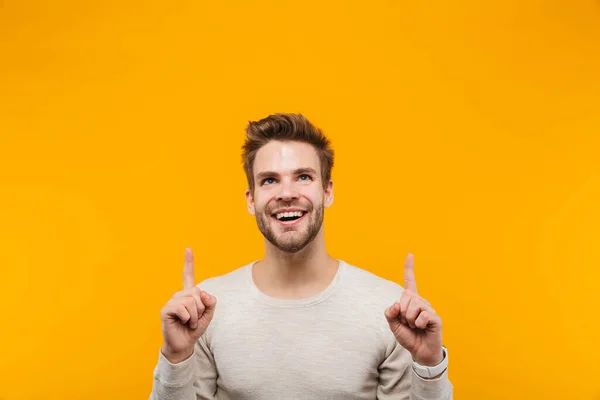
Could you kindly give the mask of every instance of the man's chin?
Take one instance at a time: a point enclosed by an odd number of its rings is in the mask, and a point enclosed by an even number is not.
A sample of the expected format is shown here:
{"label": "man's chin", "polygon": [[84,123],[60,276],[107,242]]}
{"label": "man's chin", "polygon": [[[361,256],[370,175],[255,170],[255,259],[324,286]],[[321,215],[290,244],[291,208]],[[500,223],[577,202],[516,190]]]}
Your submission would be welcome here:
{"label": "man's chin", "polygon": [[295,253],[303,249],[307,244],[305,241],[300,241],[296,240],[290,241],[281,240],[277,240],[274,244],[279,250],[289,253]]}
{"label": "man's chin", "polygon": [[287,253],[295,253],[301,250],[309,244],[308,236],[306,232],[290,231],[278,233],[275,237],[272,237],[273,240],[269,240],[276,248]]}
{"label": "man's chin", "polygon": [[289,254],[293,254],[298,252],[302,250],[302,249],[307,246],[297,245],[286,245],[284,246],[280,245],[275,246],[281,251]]}

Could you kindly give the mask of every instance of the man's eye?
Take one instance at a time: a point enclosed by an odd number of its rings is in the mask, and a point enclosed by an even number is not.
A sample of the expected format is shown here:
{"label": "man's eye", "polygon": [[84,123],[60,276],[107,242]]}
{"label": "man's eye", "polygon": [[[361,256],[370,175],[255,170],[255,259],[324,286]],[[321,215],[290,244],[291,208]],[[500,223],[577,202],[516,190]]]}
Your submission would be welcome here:
{"label": "man's eye", "polygon": [[[301,180],[308,181],[306,180],[310,180],[313,178],[309,175],[303,174],[304,175],[300,175],[299,178]],[[305,178],[307,179],[304,179]]]}
{"label": "man's eye", "polygon": [[274,182],[276,180],[273,178],[268,178],[264,179],[262,183],[265,184],[270,184]]}

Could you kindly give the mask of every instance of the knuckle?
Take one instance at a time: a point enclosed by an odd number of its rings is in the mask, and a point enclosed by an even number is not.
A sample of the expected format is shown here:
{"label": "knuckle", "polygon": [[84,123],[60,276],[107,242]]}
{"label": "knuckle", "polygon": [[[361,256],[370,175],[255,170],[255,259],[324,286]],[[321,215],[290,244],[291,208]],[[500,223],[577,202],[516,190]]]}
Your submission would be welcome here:
{"label": "knuckle", "polygon": [[171,306],[176,308],[177,307],[182,304],[182,298],[177,298],[172,300],[171,301]]}
{"label": "knuckle", "polygon": [[171,312],[172,312],[173,307],[173,303],[172,302],[168,302],[165,306],[163,306],[161,310],[161,314],[167,314]]}
{"label": "knuckle", "polygon": [[195,300],[193,297],[186,297],[185,301],[185,305],[191,310],[192,310],[196,307]]}

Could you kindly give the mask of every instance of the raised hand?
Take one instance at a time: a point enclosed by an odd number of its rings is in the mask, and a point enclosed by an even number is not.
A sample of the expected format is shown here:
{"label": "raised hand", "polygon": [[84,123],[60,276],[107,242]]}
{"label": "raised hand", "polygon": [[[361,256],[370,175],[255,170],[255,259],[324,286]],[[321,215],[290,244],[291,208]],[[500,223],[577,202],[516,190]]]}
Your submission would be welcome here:
{"label": "raised hand", "polygon": [[399,300],[385,310],[385,315],[391,330],[399,343],[411,353],[414,361],[424,366],[435,366],[443,360],[442,339],[442,321],[428,301],[418,295],[414,271],[414,256],[410,253],[405,260],[404,273],[404,290]]}
{"label": "raised hand", "polygon": [[194,269],[194,259],[192,250],[188,248],[185,253],[185,259],[183,275],[183,290],[174,294],[161,311],[162,328],[164,343],[161,349],[164,356],[172,363],[178,363],[190,357],[193,353],[195,343],[207,329],[213,317],[216,304],[216,298],[195,286]]}

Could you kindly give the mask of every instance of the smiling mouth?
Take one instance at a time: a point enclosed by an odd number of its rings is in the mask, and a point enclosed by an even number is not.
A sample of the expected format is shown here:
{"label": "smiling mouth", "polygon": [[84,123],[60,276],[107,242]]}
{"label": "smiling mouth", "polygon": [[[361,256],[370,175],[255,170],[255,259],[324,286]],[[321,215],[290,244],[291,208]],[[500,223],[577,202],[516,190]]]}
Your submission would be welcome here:
{"label": "smiling mouth", "polygon": [[307,213],[306,211],[294,211],[290,212],[285,212],[273,214],[271,215],[274,219],[283,224],[288,225],[293,224],[297,221],[301,220]]}

